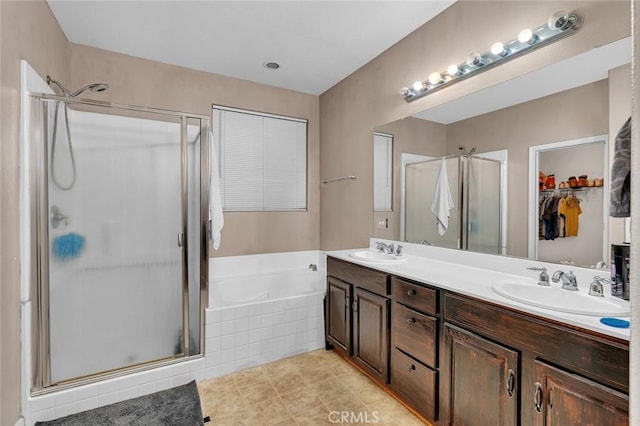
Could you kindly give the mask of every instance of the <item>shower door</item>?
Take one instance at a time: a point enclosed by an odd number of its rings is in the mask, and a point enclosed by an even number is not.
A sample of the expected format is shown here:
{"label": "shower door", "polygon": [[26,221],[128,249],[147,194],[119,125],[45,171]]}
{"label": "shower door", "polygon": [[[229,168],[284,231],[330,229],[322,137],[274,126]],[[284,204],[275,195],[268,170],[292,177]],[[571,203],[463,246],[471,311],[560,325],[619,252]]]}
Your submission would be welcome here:
{"label": "shower door", "polygon": [[[418,163],[405,165],[405,240],[414,243],[426,241],[439,247],[456,248],[485,253],[501,253],[501,186],[500,169],[501,165],[499,161],[475,156],[463,156],[457,155]],[[435,197],[439,174],[444,160],[446,166],[447,178],[454,204],[453,208],[449,211],[448,227],[442,236],[438,230],[436,217],[430,208]]]}
{"label": "shower door", "polygon": [[96,104],[68,99],[68,105],[51,99],[38,99],[35,124],[40,130],[38,199],[40,219],[36,239],[40,247],[37,291],[40,306],[37,328],[39,335],[34,389],[99,376],[131,368],[179,359],[200,352],[201,334],[203,260],[202,243],[203,218],[201,176],[201,155],[207,148],[200,135],[208,135],[207,118]]}
{"label": "shower door", "polygon": [[405,165],[405,237],[406,241],[415,243],[426,241],[439,247],[460,248],[460,200],[459,157],[453,156],[444,159],[447,171],[447,177],[452,197],[454,201],[454,207],[450,210],[447,231],[441,236],[439,232],[435,215],[430,208],[436,193],[436,184],[442,163],[442,159],[431,160],[424,162]]}

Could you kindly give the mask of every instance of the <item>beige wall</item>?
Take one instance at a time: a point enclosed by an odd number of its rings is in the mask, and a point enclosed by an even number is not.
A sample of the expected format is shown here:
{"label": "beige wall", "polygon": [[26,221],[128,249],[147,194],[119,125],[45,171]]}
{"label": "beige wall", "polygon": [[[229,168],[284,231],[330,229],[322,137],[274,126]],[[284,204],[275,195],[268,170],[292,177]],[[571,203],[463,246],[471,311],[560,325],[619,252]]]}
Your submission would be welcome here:
{"label": "beige wall", "polygon": [[[393,135],[393,171],[392,212],[373,212],[373,226],[372,235],[379,238],[392,239],[398,239],[400,234],[400,211],[401,153],[407,153],[425,155],[436,157],[444,155],[446,148],[446,126],[441,124],[410,117],[387,124],[374,130]],[[384,219],[388,219],[388,228],[381,228],[376,226],[376,219]]]}
{"label": "beige wall", "polygon": [[1,114],[1,126],[0,225],[1,245],[0,272],[1,280],[0,299],[1,303],[0,312],[0,425],[14,425],[20,415],[21,393],[20,333],[19,216],[19,191],[20,59],[25,59],[44,78],[48,73],[63,81],[68,81],[68,42],[49,9],[44,1],[1,1],[0,6],[1,26],[1,91],[0,96]]}
{"label": "beige wall", "polygon": [[[321,146],[320,155],[320,176],[324,178],[355,174],[359,180],[323,186],[321,190],[321,248],[327,249],[367,246],[373,224],[363,218],[371,217],[372,195],[372,162],[371,131],[384,123],[388,123],[527,72],[630,35],[629,1],[573,2],[566,1],[550,2],[527,1],[511,2],[459,1],[452,6],[322,95],[320,99]],[[581,9],[586,20],[581,29],[571,37],[409,104],[405,103],[397,93],[399,88],[427,75],[434,69],[444,69],[449,63],[461,61],[471,50],[486,50],[494,41],[504,39],[506,35],[517,34],[521,29],[545,22],[552,13],[559,9]]]}
{"label": "beige wall", "polygon": [[447,154],[456,154],[458,144],[477,148],[479,153],[508,148],[507,254],[517,256],[527,256],[528,202],[528,150],[530,146],[539,145],[599,135],[608,133],[608,87],[607,80],[601,81],[515,106],[451,124],[447,126]]}
{"label": "beige wall", "polygon": [[70,87],[77,88],[93,82],[107,82],[110,86],[108,91],[91,95],[95,98],[125,104],[138,105],[210,115],[211,105],[215,104],[308,119],[308,212],[288,212],[226,213],[221,245],[218,251],[211,250],[211,256],[220,256],[319,249],[319,97],[289,90],[275,88],[250,82],[120,54],[81,45],[70,44]]}

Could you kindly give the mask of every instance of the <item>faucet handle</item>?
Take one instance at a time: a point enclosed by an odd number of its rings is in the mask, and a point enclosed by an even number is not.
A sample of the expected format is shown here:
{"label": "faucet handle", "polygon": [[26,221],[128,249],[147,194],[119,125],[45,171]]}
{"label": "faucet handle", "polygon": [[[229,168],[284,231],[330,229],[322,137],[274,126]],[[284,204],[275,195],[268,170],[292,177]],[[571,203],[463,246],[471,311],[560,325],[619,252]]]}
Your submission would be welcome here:
{"label": "faucet handle", "polygon": [[538,280],[538,285],[543,286],[550,286],[549,281],[549,275],[548,275],[546,267],[528,267],[527,269],[529,270],[540,271],[539,277]]}
{"label": "faucet handle", "polygon": [[395,252],[396,256],[402,256],[403,254],[403,246],[399,244],[398,244]]}
{"label": "faucet handle", "polygon": [[596,275],[596,276],[593,277],[593,281],[590,285],[588,294],[591,296],[600,297],[604,297],[603,281],[604,282],[609,282],[611,281],[600,277]]}

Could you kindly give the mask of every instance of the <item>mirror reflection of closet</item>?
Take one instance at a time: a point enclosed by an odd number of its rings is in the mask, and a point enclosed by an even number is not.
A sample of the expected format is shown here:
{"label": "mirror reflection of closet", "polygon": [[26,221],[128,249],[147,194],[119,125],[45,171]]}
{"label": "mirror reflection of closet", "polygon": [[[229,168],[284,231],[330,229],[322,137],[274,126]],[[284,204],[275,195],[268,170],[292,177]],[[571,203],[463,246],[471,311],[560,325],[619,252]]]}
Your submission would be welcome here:
{"label": "mirror reflection of closet", "polygon": [[530,147],[530,167],[529,188],[531,205],[537,205],[538,209],[530,209],[529,228],[529,256],[538,260],[582,266],[593,267],[608,259],[608,240],[607,236],[608,216],[608,184],[603,177],[608,175],[608,136],[593,137]]}

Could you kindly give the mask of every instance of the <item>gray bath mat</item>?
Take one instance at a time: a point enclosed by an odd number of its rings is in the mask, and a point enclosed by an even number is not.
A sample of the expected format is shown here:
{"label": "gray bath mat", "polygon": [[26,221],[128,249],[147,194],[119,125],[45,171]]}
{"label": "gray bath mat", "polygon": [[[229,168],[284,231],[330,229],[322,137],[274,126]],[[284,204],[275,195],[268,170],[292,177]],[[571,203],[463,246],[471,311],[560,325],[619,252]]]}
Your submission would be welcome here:
{"label": "gray bath mat", "polygon": [[204,424],[199,395],[195,380],[185,385],[143,396],[124,401],[50,421],[39,422],[35,425],[48,426],[122,426],[128,425],[143,426],[200,426]]}

